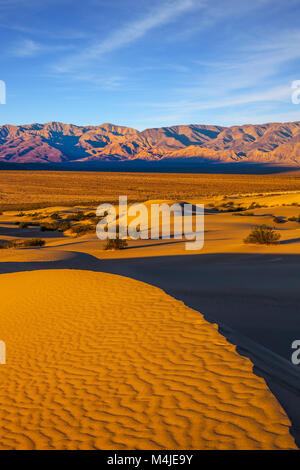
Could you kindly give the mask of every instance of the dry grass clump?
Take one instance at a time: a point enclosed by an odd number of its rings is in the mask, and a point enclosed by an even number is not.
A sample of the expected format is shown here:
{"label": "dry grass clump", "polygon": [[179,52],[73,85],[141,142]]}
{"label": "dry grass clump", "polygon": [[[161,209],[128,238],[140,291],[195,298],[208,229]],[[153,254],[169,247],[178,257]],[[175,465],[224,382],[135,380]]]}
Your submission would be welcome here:
{"label": "dry grass clump", "polygon": [[293,223],[293,221],[298,222],[300,222],[300,214],[297,216],[295,216],[288,218],[288,221],[292,221]]}
{"label": "dry grass clump", "polygon": [[71,227],[71,232],[76,235],[79,236],[81,236],[96,230],[96,226],[95,225],[87,224],[76,224]]}
{"label": "dry grass clump", "polygon": [[13,240],[2,242],[0,242],[0,249],[16,248],[37,247],[41,247],[45,245],[45,240],[37,238],[32,238],[34,239],[18,240]]}
{"label": "dry grass clump", "polygon": [[286,219],[283,217],[276,217],[276,215],[273,219],[273,222],[277,224],[282,224],[286,222]]}
{"label": "dry grass clump", "polygon": [[104,248],[106,250],[118,250],[125,249],[128,245],[127,240],[123,239],[120,239],[118,235],[117,235],[116,239],[107,239],[106,244]]}
{"label": "dry grass clump", "polygon": [[128,245],[127,240],[122,240],[117,234],[117,238],[113,239],[109,238],[106,240],[106,244],[104,248],[106,250],[124,250]]}
{"label": "dry grass clump", "polygon": [[281,237],[281,235],[275,231],[273,227],[270,227],[266,225],[256,225],[252,230],[248,236],[248,237],[244,239],[244,243],[253,244],[261,244],[265,245],[278,244]]}
{"label": "dry grass clump", "polygon": [[54,231],[58,230],[59,227],[59,223],[56,221],[52,222],[44,222],[40,224],[40,230],[43,231]]}
{"label": "dry grass clump", "polygon": [[252,212],[233,212],[232,215],[235,216],[254,216],[256,215]]}

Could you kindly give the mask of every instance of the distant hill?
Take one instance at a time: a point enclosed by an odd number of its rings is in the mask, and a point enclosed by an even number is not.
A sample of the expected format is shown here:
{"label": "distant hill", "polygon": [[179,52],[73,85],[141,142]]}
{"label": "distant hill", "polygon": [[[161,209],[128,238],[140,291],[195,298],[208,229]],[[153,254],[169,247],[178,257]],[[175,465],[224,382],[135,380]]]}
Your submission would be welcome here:
{"label": "distant hill", "polygon": [[57,122],[16,126],[10,125],[0,126],[0,163],[44,164],[67,165],[71,163],[85,164],[106,162],[139,160],[146,161],[158,161],[165,160],[167,165],[176,159],[180,159],[210,163],[244,163],[267,164],[300,167],[300,121],[287,123],[271,123],[260,125],[249,125],[226,127],[194,124],[148,129],[140,132],[135,129],[106,123],[98,126],[79,126]]}

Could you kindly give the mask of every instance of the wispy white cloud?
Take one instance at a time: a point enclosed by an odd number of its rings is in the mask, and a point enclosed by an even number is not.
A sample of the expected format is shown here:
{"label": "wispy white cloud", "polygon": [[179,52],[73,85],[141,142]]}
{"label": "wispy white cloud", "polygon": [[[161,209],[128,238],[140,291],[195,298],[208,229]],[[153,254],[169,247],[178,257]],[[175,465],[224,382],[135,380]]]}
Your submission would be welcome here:
{"label": "wispy white cloud", "polygon": [[143,106],[147,105],[147,106],[156,108],[165,109],[169,112],[174,109],[176,114],[180,109],[182,115],[191,112],[223,108],[228,108],[241,105],[263,102],[286,101],[291,98],[291,87],[289,83],[287,86],[277,87],[259,92],[250,92],[238,94],[237,96],[216,96],[214,100],[184,100],[172,102],[159,103],[143,103]]}
{"label": "wispy white cloud", "polygon": [[[300,60],[300,49],[295,45],[300,43],[300,31],[279,32],[275,38],[266,36],[242,44],[237,48],[230,51],[227,58],[223,56],[219,61],[217,56],[213,61],[195,61],[196,67],[187,87],[173,87],[168,96],[176,95],[176,99],[167,101],[151,102],[143,105],[151,109],[164,110],[167,118],[173,113],[180,122],[180,115],[183,122],[189,116],[212,112],[228,112],[235,108],[243,110],[265,103],[271,106],[282,105],[287,106],[291,105],[291,81],[300,77],[291,75],[285,69],[291,62]],[[297,110],[292,110],[292,114],[297,114]]]}
{"label": "wispy white cloud", "polygon": [[119,75],[108,75],[99,77],[98,75],[91,73],[78,73],[72,75],[72,80],[76,82],[86,82],[92,85],[96,88],[99,88],[105,90],[115,90],[119,88],[124,80],[124,77]]}
{"label": "wispy white cloud", "polygon": [[31,57],[36,55],[41,52],[42,48],[38,43],[30,39],[24,39],[22,40],[17,42],[11,47],[10,52],[13,55],[17,57]]}
{"label": "wispy white cloud", "polygon": [[139,19],[126,24],[110,34],[107,38],[99,42],[95,43],[89,47],[82,50],[78,53],[64,59],[62,63],[55,66],[56,72],[66,72],[84,65],[91,60],[95,59],[120,49],[136,41],[144,36],[153,29],[168,23],[174,20],[180,15],[201,5],[201,0],[169,0],[148,13],[147,15]]}
{"label": "wispy white cloud", "polygon": [[28,58],[36,56],[43,53],[48,53],[67,50],[74,49],[74,45],[56,45],[58,44],[53,45],[47,44],[47,45],[39,43],[31,39],[25,38],[20,40],[14,42],[14,43],[8,50],[9,54],[17,57],[24,58]]}
{"label": "wispy white cloud", "polygon": [[275,37],[263,38],[259,38],[246,44],[242,44],[237,48],[233,48],[227,56],[211,61],[195,60],[195,64],[200,67],[201,72],[194,72],[194,82],[187,87],[181,87],[177,89],[177,93],[184,93],[195,97],[205,95],[215,95],[217,91],[224,94],[229,93],[243,89],[250,89],[254,87],[263,87],[270,88],[270,83],[273,82],[273,88],[281,73],[286,65],[293,61],[300,60],[300,48],[295,45],[300,43],[300,31],[292,31],[288,32],[284,31]]}
{"label": "wispy white cloud", "polygon": [[[215,0],[214,2],[206,1],[205,12],[200,21],[198,17],[195,16],[194,20],[190,21],[186,24],[183,23],[179,29],[167,38],[171,42],[177,41],[181,39],[190,40],[192,36],[208,30],[229,19],[232,20],[236,20],[239,18],[268,6],[268,4],[274,4],[273,0],[255,0],[246,2],[242,2],[239,0],[226,0],[226,6],[224,0]],[[287,0],[277,0],[278,4],[282,3]]]}

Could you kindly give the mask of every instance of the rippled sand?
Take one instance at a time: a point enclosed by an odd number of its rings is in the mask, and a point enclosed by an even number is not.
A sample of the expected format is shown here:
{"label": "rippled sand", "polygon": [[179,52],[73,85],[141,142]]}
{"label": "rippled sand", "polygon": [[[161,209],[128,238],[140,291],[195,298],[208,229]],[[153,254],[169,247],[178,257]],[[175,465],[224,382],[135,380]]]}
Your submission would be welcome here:
{"label": "rippled sand", "polygon": [[253,374],[251,361],[236,354],[234,348],[218,332],[215,326],[206,322],[201,315],[158,289],[147,284],[116,275],[74,270],[45,270],[1,275],[1,294],[0,339],[7,343],[7,365],[0,365],[0,449],[278,449],[295,448],[294,440],[289,433],[289,420],[263,380]]}

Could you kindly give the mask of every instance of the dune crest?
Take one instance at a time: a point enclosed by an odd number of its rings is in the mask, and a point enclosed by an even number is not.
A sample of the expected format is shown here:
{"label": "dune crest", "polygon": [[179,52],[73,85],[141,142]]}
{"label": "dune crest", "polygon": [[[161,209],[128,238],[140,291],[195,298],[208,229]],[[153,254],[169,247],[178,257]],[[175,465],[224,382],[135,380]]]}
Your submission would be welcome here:
{"label": "dune crest", "polygon": [[7,364],[0,367],[0,413],[2,426],[0,432],[1,449],[260,449],[283,449],[296,448],[289,431],[290,421],[262,379],[253,374],[251,361],[236,354],[234,348],[218,332],[215,326],[208,323],[197,313],[158,289],[144,283],[116,275],[74,270],[45,270],[1,275],[2,292],[0,330],[7,347]]}

